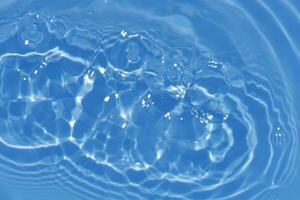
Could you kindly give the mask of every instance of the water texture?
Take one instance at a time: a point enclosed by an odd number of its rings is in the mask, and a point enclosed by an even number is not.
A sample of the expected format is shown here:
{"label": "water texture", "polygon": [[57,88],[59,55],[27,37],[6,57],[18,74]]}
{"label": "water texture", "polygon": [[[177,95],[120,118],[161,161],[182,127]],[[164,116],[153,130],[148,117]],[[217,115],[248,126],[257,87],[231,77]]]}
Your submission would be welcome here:
{"label": "water texture", "polygon": [[240,1],[236,0],[168,1],[103,0],[67,1],[20,1],[4,0],[0,6],[0,200],[50,199],[83,200],[207,200],[297,199],[296,185],[300,183],[299,162],[299,127],[300,95],[298,82],[300,71],[300,3],[296,1]]}

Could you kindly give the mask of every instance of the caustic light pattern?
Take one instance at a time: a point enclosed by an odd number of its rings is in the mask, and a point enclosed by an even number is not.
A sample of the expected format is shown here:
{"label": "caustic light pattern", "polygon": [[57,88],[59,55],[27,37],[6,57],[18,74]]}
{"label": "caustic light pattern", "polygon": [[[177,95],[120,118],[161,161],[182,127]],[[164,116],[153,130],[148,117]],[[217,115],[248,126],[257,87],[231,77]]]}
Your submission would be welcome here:
{"label": "caustic light pattern", "polygon": [[[280,69],[281,62],[267,29],[256,24],[256,18],[275,17],[272,6],[260,1],[204,1],[194,4],[177,1],[155,5],[145,2],[112,1],[81,1],[60,3],[55,1],[47,6],[42,0],[25,4],[7,3],[0,7],[0,162],[1,182],[9,183],[27,189],[55,188],[73,195],[73,199],[94,200],[137,200],[264,199],[292,177],[295,170],[298,144],[293,92]],[[296,12],[287,1],[279,3],[286,9]],[[299,52],[299,47],[289,42],[291,51]],[[288,42],[296,36],[284,32]],[[260,15],[252,16],[253,9],[260,10]],[[276,26],[278,21],[269,20]]]}

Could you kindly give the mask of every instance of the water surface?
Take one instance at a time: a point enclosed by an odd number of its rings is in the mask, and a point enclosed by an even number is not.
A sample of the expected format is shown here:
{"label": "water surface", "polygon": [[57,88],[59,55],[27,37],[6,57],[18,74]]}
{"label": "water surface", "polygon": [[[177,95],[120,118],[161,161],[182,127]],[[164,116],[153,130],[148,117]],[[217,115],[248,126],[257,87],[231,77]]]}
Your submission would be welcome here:
{"label": "water surface", "polygon": [[296,185],[300,183],[299,164],[299,102],[300,96],[298,83],[300,48],[300,4],[296,1],[239,1],[235,0],[217,1],[162,1],[158,3],[151,1],[120,0],[56,1],[18,1],[4,0],[0,7],[0,179],[0,194],[6,200],[40,199],[97,200],[140,200],[259,199],[297,199]]}

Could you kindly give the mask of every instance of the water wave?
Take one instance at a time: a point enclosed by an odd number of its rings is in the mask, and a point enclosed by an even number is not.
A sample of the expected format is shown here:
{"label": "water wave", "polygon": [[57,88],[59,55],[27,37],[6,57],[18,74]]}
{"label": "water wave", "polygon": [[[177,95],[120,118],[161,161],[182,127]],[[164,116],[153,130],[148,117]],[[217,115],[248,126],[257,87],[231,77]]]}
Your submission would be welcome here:
{"label": "water wave", "polygon": [[[62,5],[57,2],[46,8],[44,3],[32,2],[16,6],[7,3],[3,6],[7,11],[0,15],[0,42],[2,47],[0,51],[0,162],[2,180],[28,188],[58,188],[82,199],[164,199],[181,200],[194,199],[261,199],[270,195],[293,177],[296,170],[298,142],[294,88],[287,78],[291,72],[282,68],[287,62],[279,56],[285,51],[299,60],[299,47],[297,39],[297,30],[292,31],[282,16],[277,16],[273,6],[263,2],[228,1],[221,2],[184,3],[174,2],[158,5],[135,2],[90,1]],[[298,11],[286,1],[282,6],[298,16]],[[284,50],[279,47],[274,41],[279,38],[283,40]],[[262,25],[268,21],[271,29]],[[254,16],[253,9],[261,11]]]}

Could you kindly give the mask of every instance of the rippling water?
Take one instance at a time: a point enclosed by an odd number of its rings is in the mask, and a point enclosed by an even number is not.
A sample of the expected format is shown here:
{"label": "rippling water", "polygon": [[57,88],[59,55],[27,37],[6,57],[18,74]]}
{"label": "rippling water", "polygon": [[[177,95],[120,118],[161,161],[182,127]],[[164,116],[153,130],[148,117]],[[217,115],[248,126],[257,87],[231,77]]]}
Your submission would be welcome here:
{"label": "rippling water", "polygon": [[4,200],[46,199],[83,200],[178,200],[233,199],[243,200],[258,199],[297,199],[296,186],[300,182],[299,163],[299,98],[300,30],[300,3],[296,1],[240,1],[236,0],[192,1],[163,1],[159,2],[127,0],[43,1],[25,1],[3,0],[0,6],[0,197]]}

